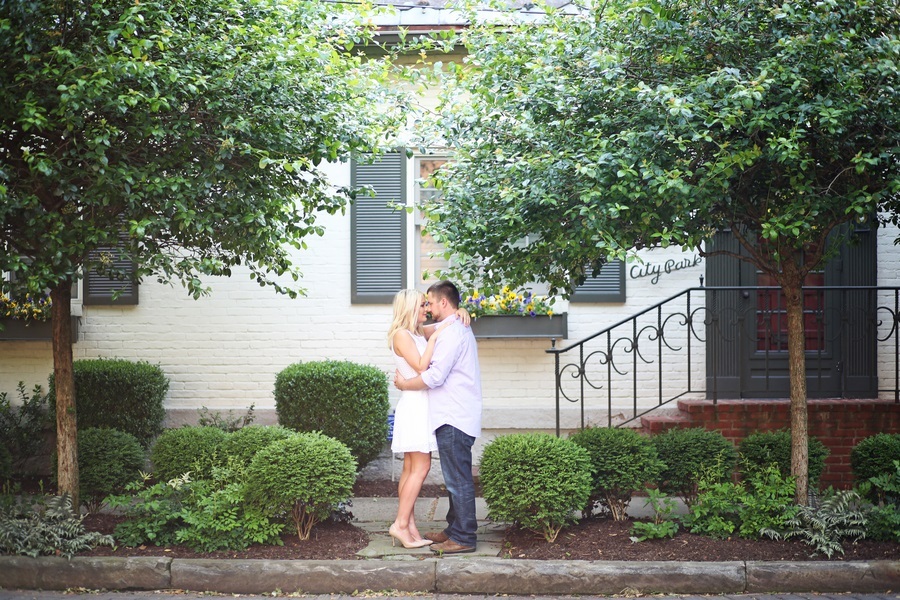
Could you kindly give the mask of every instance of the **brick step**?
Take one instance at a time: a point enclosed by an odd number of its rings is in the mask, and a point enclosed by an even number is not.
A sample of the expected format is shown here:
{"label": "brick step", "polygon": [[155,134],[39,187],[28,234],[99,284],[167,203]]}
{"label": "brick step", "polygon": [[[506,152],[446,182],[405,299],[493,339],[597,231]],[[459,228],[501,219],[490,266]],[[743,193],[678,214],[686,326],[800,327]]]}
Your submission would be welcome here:
{"label": "brick step", "polygon": [[677,427],[691,427],[692,421],[690,414],[677,408],[671,408],[669,409],[657,409],[641,417],[640,421],[643,433],[649,435],[654,435],[665,432],[666,430]]}

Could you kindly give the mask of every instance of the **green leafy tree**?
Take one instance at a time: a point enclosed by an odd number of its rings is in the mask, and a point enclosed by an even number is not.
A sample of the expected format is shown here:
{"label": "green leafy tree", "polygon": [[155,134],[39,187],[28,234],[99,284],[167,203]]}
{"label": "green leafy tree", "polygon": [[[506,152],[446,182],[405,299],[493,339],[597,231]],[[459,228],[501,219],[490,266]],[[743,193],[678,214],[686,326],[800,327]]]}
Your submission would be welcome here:
{"label": "green leafy tree", "polygon": [[[366,60],[354,49],[370,39],[371,30],[343,4],[281,0],[217,0],[174,2],[119,0],[68,2],[35,0],[0,3],[0,243],[0,270],[14,274],[13,281],[0,280],[0,291],[16,298],[50,291],[57,407],[59,490],[75,496],[78,488],[70,321],[71,289],[86,267],[121,278],[110,257],[134,263],[136,280],[153,274],[162,282],[180,281],[195,298],[207,292],[201,276],[228,275],[240,264],[259,283],[294,296],[298,271],[291,254],[309,235],[324,233],[316,214],[342,211],[354,192],[333,189],[317,165],[359,152],[378,153],[384,128],[395,124],[403,102],[384,97],[393,88],[381,85],[388,72],[383,62]],[[120,243],[121,251],[102,252]]]}
{"label": "green leafy tree", "polygon": [[900,169],[895,153],[900,141],[900,106],[895,99],[900,80],[900,13],[894,0],[792,0],[775,4],[761,0],[640,0],[628,3],[598,2],[575,15],[553,10],[539,23],[490,23],[476,24],[462,37],[469,54],[465,64],[449,70],[437,130],[458,160],[438,172],[441,200],[427,207],[432,221],[428,230],[458,257],[459,277],[518,286],[534,280],[549,282],[552,292],[569,292],[605,260],[628,257],[635,249],[675,245],[714,255],[704,244],[716,231],[730,230],[745,252],[716,251],[750,263],[776,281],[784,294],[787,318],[793,442],[792,473],[797,479],[797,500],[806,503],[807,423],[804,342],[801,287],[805,277],[834,252],[839,227],[880,213],[896,224]]}

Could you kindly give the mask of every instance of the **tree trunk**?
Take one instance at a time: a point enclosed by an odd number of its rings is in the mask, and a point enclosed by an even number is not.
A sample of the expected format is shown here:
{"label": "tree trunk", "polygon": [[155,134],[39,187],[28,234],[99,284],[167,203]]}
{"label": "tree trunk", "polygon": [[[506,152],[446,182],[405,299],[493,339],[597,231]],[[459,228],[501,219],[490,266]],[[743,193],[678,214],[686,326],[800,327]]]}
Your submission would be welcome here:
{"label": "tree trunk", "polygon": [[60,495],[69,494],[76,512],[80,506],[78,494],[79,486],[79,476],[77,454],[77,425],[75,401],[72,345],[71,308],[71,282],[64,281],[51,290],[52,344],[54,371],[54,384],[56,396],[56,416],[58,471],[58,491]]}
{"label": "tree trunk", "polygon": [[791,432],[791,475],[796,479],[796,502],[800,505],[806,505],[808,501],[808,427],[805,355],[805,328],[803,314],[803,302],[802,281],[798,277],[794,281],[784,282],[783,289],[786,305],[789,363]]}

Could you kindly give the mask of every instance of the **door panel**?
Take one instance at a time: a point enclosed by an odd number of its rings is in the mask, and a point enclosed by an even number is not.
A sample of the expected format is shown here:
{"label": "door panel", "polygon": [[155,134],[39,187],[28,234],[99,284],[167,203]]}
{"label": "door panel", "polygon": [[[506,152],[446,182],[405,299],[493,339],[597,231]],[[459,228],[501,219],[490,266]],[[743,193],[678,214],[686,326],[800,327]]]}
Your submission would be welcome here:
{"label": "door panel", "polygon": [[[776,286],[771,278],[756,271],[750,263],[729,257],[712,257],[707,262],[708,286],[743,286],[740,290],[711,290],[707,293],[708,321],[707,384],[708,396],[722,398],[783,398],[789,395],[786,325],[783,297],[778,289],[745,289],[760,286]],[[873,291],[808,289],[804,294],[807,382],[807,397],[874,397],[877,393],[874,324],[871,317],[876,297]],[[876,258],[874,232],[860,229],[855,240],[843,244],[840,254],[827,263],[822,271],[810,274],[805,284],[809,286],[874,286],[876,282]],[[730,232],[721,232],[711,241],[711,248],[722,248],[737,253],[743,252]]]}

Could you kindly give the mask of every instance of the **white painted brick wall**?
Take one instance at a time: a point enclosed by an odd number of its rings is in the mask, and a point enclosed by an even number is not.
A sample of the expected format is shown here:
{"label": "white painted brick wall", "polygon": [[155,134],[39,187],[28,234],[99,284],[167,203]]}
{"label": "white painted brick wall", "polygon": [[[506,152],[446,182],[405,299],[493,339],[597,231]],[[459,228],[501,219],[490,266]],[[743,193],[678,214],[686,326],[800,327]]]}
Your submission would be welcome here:
{"label": "white painted brick wall", "polygon": [[[163,286],[150,279],[140,286],[140,305],[132,307],[84,306],[80,341],[74,346],[74,358],[116,357],[158,363],[171,381],[166,407],[187,416],[204,406],[212,410],[244,409],[253,404],[261,415],[274,409],[273,388],[275,375],[292,362],[328,359],[346,360],[373,365],[391,374],[393,364],[384,337],[392,309],[386,305],[351,305],[350,300],[350,219],[349,214],[320,217],[327,235],[308,240],[309,249],[297,254],[308,296],[292,300],[253,283],[246,272],[237,268],[233,277],[210,280],[213,295],[194,301],[181,286]],[[552,428],[555,402],[553,357],[544,351],[551,346],[549,340],[481,340],[479,344],[487,421],[498,427],[506,420],[516,420],[512,413],[533,415],[526,420],[531,426]],[[569,307],[569,339],[559,341],[559,346],[577,341],[689,287],[698,286],[704,263],[660,276],[654,285],[650,277],[633,277],[642,265],[626,266],[627,303],[575,304]],[[29,389],[36,383],[45,384],[52,367],[49,342],[0,342],[0,391],[14,392],[17,381],[23,380]],[[900,286],[900,253],[893,243],[897,230],[879,232],[879,284]],[[694,253],[674,248],[641,253],[651,267],[692,258]],[[686,364],[664,369],[665,390],[684,387]],[[591,392],[591,419],[605,419],[606,389]],[[693,376],[703,378],[706,349],[698,343],[691,353]],[[617,391],[614,410],[631,407],[633,394],[627,386]],[[338,185],[349,184],[349,167],[333,167],[330,174]],[[638,386],[655,390],[659,383],[652,369],[644,371]],[[893,352],[881,348],[881,369],[893,368]]]}

